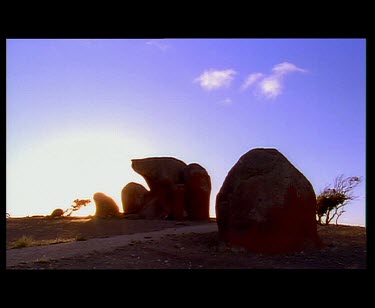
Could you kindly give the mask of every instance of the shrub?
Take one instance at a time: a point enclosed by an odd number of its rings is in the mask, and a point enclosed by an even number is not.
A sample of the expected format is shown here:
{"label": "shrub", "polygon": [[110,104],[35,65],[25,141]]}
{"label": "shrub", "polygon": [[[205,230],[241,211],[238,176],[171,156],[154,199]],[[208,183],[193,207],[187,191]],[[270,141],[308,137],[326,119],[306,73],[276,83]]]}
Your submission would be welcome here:
{"label": "shrub", "polygon": [[346,205],[351,201],[357,198],[357,196],[353,195],[353,190],[361,183],[362,179],[355,176],[344,178],[344,175],[339,175],[335,180],[333,188],[330,188],[330,185],[324,188],[324,190],[317,196],[316,209],[316,220],[319,225],[326,225],[330,224],[332,220],[336,217],[336,225],[339,217],[345,212],[344,207]]}

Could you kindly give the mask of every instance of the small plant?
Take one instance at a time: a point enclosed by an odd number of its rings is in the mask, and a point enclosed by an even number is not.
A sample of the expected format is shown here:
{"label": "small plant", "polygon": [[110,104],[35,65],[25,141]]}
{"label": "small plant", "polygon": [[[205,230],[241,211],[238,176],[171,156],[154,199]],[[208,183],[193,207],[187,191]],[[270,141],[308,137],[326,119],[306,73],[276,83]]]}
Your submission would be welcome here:
{"label": "small plant", "polygon": [[82,206],[86,206],[87,204],[91,202],[91,200],[89,199],[77,199],[73,201],[76,204],[71,205],[71,207],[64,211],[63,215],[69,216],[75,211],[79,210]]}
{"label": "small plant", "polygon": [[13,243],[13,248],[21,248],[33,245],[34,241],[31,237],[25,236],[23,236],[17,240]]}
{"label": "small plant", "polygon": [[52,239],[48,240],[35,240],[30,237],[26,236],[23,236],[17,240],[9,245],[8,244],[7,249],[20,248],[24,247],[37,246],[43,246],[57,244],[62,243],[71,242],[75,240],[74,238],[67,239],[61,238]]}

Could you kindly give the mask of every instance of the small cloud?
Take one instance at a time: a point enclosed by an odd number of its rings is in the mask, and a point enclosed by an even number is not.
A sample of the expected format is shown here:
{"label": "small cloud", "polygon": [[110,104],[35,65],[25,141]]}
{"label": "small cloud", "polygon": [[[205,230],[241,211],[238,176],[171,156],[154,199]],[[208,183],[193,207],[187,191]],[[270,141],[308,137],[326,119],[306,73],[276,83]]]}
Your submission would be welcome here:
{"label": "small cloud", "polygon": [[246,79],[244,83],[241,87],[242,90],[244,90],[248,88],[256,82],[265,75],[261,73],[252,73],[254,74],[250,74]]}
{"label": "small cloud", "polygon": [[277,77],[273,76],[272,76],[262,80],[259,85],[261,93],[267,98],[273,99],[280,95],[282,92],[282,86],[281,79]]}
{"label": "small cloud", "polygon": [[233,104],[233,102],[231,98],[226,98],[218,103],[221,105],[224,106],[229,106]]}
{"label": "small cloud", "polygon": [[150,40],[145,43],[148,45],[154,46],[156,47],[160,50],[164,52],[165,51],[169,49],[170,49],[170,45],[167,44],[161,40],[157,39],[152,39],[154,40]]}
{"label": "small cloud", "polygon": [[307,72],[307,70],[300,68],[293,64],[288,62],[283,62],[276,65],[272,68],[272,74],[266,76],[261,73],[254,73],[249,75],[240,89],[244,90],[255,84],[256,88],[255,95],[261,95],[268,99],[273,99],[281,95],[284,87],[283,86],[284,79],[286,75],[295,72]]}
{"label": "small cloud", "polygon": [[204,72],[198,77],[193,81],[195,82],[199,82],[202,88],[206,89],[207,90],[213,90],[221,88],[228,88],[230,85],[236,73],[237,72],[232,69],[227,69],[229,70],[209,70]]}
{"label": "small cloud", "polygon": [[291,63],[287,62],[283,62],[283,63],[278,64],[273,67],[272,71],[276,74],[280,75],[284,75],[288,73],[295,72],[306,72],[306,70],[302,69]]}

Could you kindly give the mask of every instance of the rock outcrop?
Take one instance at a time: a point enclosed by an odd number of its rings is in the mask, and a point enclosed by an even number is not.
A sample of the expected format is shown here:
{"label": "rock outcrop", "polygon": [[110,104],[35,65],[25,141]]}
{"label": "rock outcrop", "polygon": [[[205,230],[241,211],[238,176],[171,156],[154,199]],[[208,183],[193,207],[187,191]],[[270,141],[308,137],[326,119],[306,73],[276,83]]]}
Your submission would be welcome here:
{"label": "rock outcrop", "polygon": [[167,187],[173,186],[175,184],[184,183],[184,170],[187,166],[184,162],[175,158],[171,157],[150,157],[152,158],[136,159],[132,159],[132,166],[133,170],[143,176],[151,191],[157,191],[162,190]]}
{"label": "rock outcrop", "polygon": [[145,203],[148,192],[148,191],[145,187],[140,184],[132,182],[130,183],[129,183],[122,189],[121,194],[121,198],[123,207],[123,211],[125,215],[128,214],[133,214],[137,213],[142,210],[143,206]]}
{"label": "rock outcrop", "polygon": [[184,171],[184,177],[186,193],[185,196],[186,196],[185,205],[188,217],[192,220],[205,220],[209,219],[209,207],[206,205],[209,204],[210,199],[211,187],[211,181],[209,176],[207,172],[203,167],[196,163],[192,163],[187,166]]}
{"label": "rock outcrop", "polygon": [[105,193],[98,192],[93,195],[93,198],[95,202],[96,208],[95,217],[102,218],[110,218],[117,217],[120,215],[119,208],[116,202],[110,197],[104,194]]}
{"label": "rock outcrop", "polygon": [[51,214],[50,217],[55,218],[62,217],[64,214],[64,210],[63,210],[59,208],[55,209]]}
{"label": "rock outcrop", "polygon": [[316,198],[312,185],[301,172],[296,169],[277,149],[270,149],[256,148],[244,154],[229,172],[217,196],[215,209],[220,239],[231,246],[239,246],[258,253],[280,253],[298,251],[309,245],[319,246],[320,242],[317,233],[317,227],[315,218]]}
{"label": "rock outcrop", "polygon": [[[138,187],[136,183],[130,183],[125,186],[122,192],[122,200],[124,211],[130,212],[131,207],[132,213],[139,214],[141,218],[150,219],[173,219],[180,220],[184,219],[199,220],[209,219],[209,200],[211,189],[211,180],[206,170],[198,164],[192,164],[188,165],[182,161],[172,157],[152,157],[141,159],[132,159],[132,169],[143,176],[150,189],[147,193]],[[133,193],[138,201],[132,201],[132,197],[127,197],[133,189],[138,191]]]}

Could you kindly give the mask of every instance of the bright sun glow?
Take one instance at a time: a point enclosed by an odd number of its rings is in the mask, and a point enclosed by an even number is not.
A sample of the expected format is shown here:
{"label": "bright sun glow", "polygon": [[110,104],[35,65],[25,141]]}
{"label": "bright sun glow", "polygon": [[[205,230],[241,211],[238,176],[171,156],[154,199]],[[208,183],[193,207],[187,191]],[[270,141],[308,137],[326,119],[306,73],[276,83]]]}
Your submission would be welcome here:
{"label": "bright sun glow", "polygon": [[[13,217],[51,214],[55,208],[68,209],[75,199],[92,199],[95,192],[102,192],[115,199],[122,212],[121,189],[130,182],[136,182],[146,186],[145,179],[131,168],[131,160],[137,158],[171,156],[188,163],[197,163],[206,169],[211,179],[210,216],[215,217],[216,198],[229,172],[242,155],[255,148],[277,148],[311,183],[317,195],[339,175],[363,177],[363,183],[355,193],[360,197],[347,207],[338,222],[366,224],[366,39],[278,39],[226,38],[210,39],[44,39],[8,38],[6,44],[6,211]],[[95,201],[71,214],[85,216],[95,212]]]}
{"label": "bright sun glow", "polygon": [[32,148],[22,154],[22,160],[10,160],[7,164],[7,211],[14,217],[20,216],[43,215],[51,214],[54,209],[59,208],[66,209],[70,207],[75,199],[92,199],[91,203],[77,211],[73,212],[73,216],[86,216],[95,213],[95,204],[92,198],[94,193],[102,192],[115,199],[122,212],[121,195],[121,190],[127,183],[134,181],[148,187],[144,179],[131,169],[131,159],[148,156],[147,147],[130,138],[95,133],[95,134],[84,134],[68,135]]}

